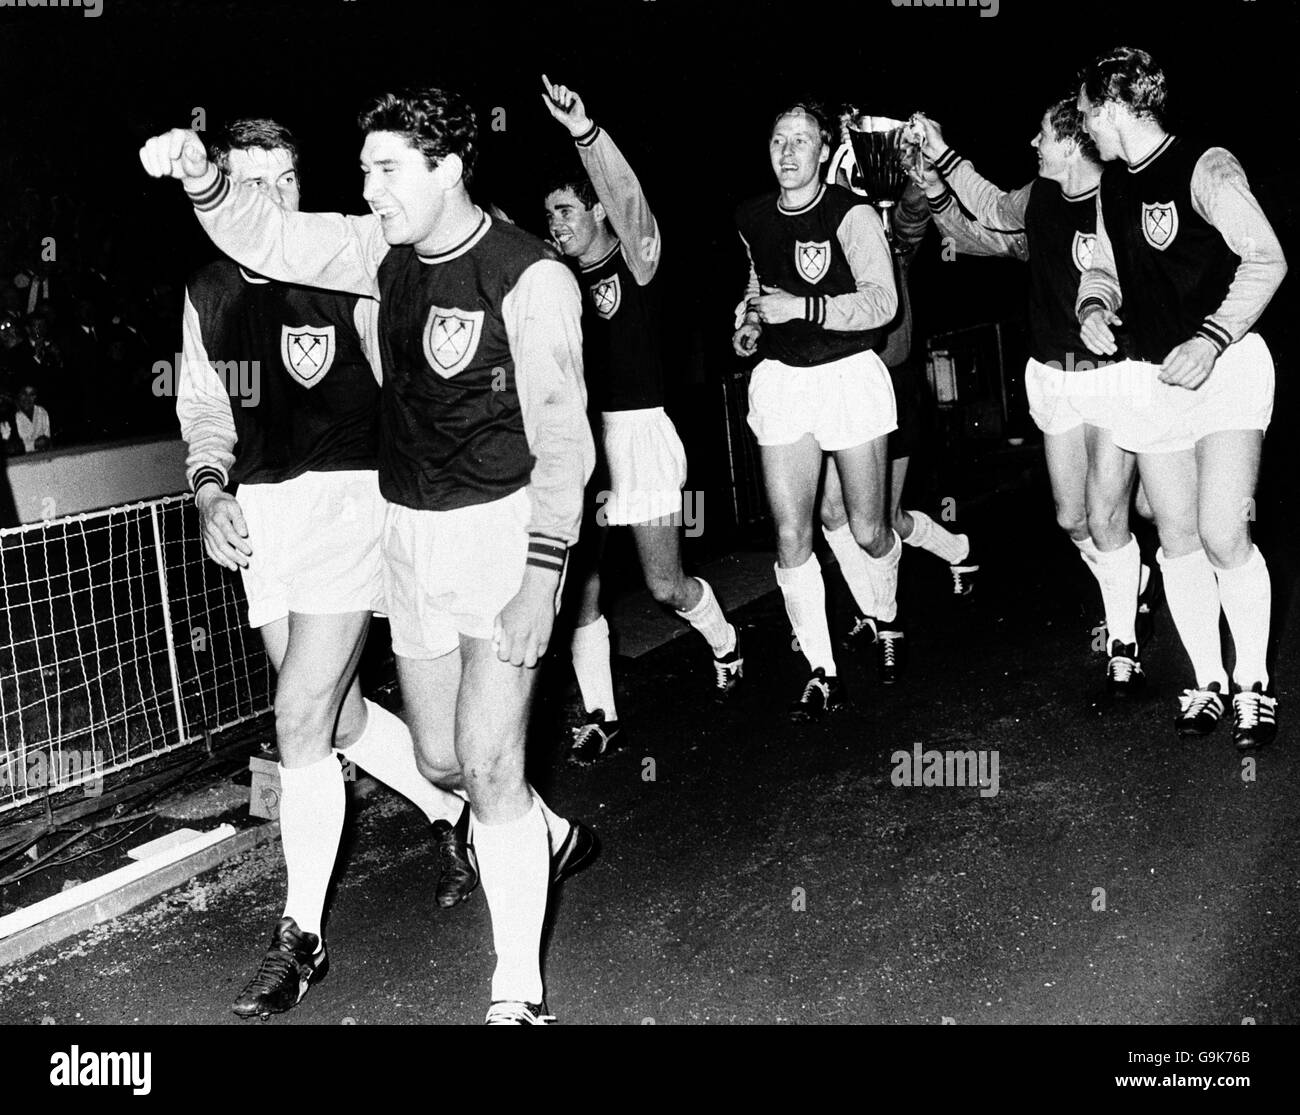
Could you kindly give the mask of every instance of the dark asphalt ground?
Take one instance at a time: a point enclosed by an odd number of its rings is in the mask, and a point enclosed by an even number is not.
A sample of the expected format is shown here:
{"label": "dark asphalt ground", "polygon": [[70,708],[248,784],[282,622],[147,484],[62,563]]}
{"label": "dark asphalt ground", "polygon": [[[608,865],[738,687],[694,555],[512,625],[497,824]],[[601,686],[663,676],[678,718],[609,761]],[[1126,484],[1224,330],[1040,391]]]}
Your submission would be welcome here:
{"label": "dark asphalt ground", "polygon": [[[1144,701],[1109,708],[1102,696],[1104,659],[1089,648],[1100,610],[1091,580],[1052,522],[1045,492],[1039,486],[991,498],[963,525],[983,539],[986,570],[974,600],[948,598],[946,569],[931,556],[906,550],[903,593],[911,668],[897,687],[879,686],[869,662],[843,659],[852,705],[822,727],[792,727],[784,712],[803,674],[775,591],[743,609],[747,690],[728,708],[707,704],[708,655],[692,636],[622,665],[621,710],[634,735],[628,750],[587,771],[562,766],[558,734],[538,735],[530,757],[537,782],[555,809],[587,820],[603,838],[602,857],[555,896],[545,967],[550,1007],[562,1023],[1110,1023],[1271,1024],[1300,1022],[1300,798],[1297,794],[1296,607],[1297,538],[1275,527],[1267,546],[1282,626],[1276,673],[1283,727],[1275,746],[1259,753],[1248,781],[1226,725],[1204,741],[1180,742],[1170,724],[1187,665],[1165,616],[1145,654],[1153,693]],[[283,898],[276,841],[124,917],[0,971],[0,1023],[241,1024],[226,1008],[252,971]],[[296,1010],[265,1025],[480,1022],[493,960],[488,915],[481,893],[450,913],[434,905],[432,855],[421,816],[383,789],[361,805],[327,926],[333,969]],[[889,754],[917,743],[940,749],[997,749],[999,794],[961,788],[895,788]],[[561,712],[556,699],[538,717]]]}

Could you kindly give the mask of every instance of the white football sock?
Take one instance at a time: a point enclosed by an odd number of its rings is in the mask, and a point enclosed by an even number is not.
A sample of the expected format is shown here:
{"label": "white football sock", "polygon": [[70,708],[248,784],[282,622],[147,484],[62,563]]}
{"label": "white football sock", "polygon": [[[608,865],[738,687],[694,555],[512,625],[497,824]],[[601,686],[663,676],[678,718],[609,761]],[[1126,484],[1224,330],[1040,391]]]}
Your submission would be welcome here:
{"label": "white football sock", "polygon": [[823,525],[822,532],[840,567],[841,573],[862,616],[870,617],[875,615],[876,602],[864,552],[853,537],[850,527],[847,522],[840,527],[830,531]]}
{"label": "white football sock", "polygon": [[736,632],[725,616],[708,582],[696,577],[702,588],[702,598],[692,610],[676,612],[678,616],[687,622],[703,636],[709,644],[714,658],[722,658],[734,651],[736,644]]}
{"label": "white football sock", "polygon": [[585,708],[589,713],[601,708],[605,711],[607,721],[617,720],[611,669],[611,654],[608,623],[603,615],[593,622],[575,629],[571,643],[571,656]]}
{"label": "white football sock", "polygon": [[788,617],[800,649],[806,658],[812,670],[823,669],[827,677],[837,676],[825,608],[825,590],[819,561],[814,553],[802,566],[790,569],[775,566],[776,579],[782,593]]}
{"label": "white football sock", "polygon": [[949,564],[958,564],[966,559],[970,554],[969,538],[964,534],[954,534],[938,524],[924,512],[908,510],[907,514],[912,518],[914,526],[910,535],[903,541],[910,545],[922,548],[936,555]]}
{"label": "white football sock", "polygon": [[1269,683],[1266,658],[1271,616],[1271,579],[1267,565],[1258,547],[1252,545],[1250,555],[1243,565],[1229,570],[1215,569],[1223,611],[1227,619],[1236,650],[1234,680],[1245,690],[1258,681],[1267,690]]}
{"label": "white football sock", "polygon": [[346,804],[343,775],[338,759],[332,754],[305,767],[289,768],[279,765],[281,789],[279,821],[288,882],[284,916],[293,918],[303,932],[321,935],[324,904],[338,851],[344,820]]}
{"label": "white football sock", "polygon": [[430,823],[441,819],[456,824],[464,805],[463,799],[429,782],[420,772],[415,762],[413,742],[409,730],[403,720],[373,701],[366,699],[367,721],[362,734],[356,742],[346,748],[336,750],[337,754],[352,762],[411,801],[425,814]]}
{"label": "white football sock", "polygon": [[902,550],[902,544],[897,532],[891,529],[890,533],[893,539],[892,547],[884,557],[875,558],[864,551],[864,557],[872,583],[877,610],[875,614],[884,626],[897,619],[897,595],[898,567]]}
{"label": "white football sock", "polygon": [[1202,549],[1177,558],[1167,558],[1161,548],[1156,555],[1163,574],[1166,600],[1171,618],[1192,664],[1198,688],[1206,688],[1212,682],[1218,682],[1223,692],[1228,691],[1228,681],[1222,660],[1222,649],[1219,631],[1220,593],[1214,570]]}
{"label": "white football sock", "polygon": [[548,831],[550,852],[553,856],[568,837],[572,824],[566,819],[553,812],[535,789],[530,785],[530,790],[545,818]]}
{"label": "white football sock", "polygon": [[1116,550],[1107,552],[1096,550],[1094,567],[1101,590],[1105,610],[1109,641],[1118,641],[1127,645],[1137,643],[1135,625],[1141,566],[1140,551],[1136,540],[1131,534],[1128,543]]}
{"label": "white football sock", "polygon": [[549,885],[550,863],[545,815],[535,801],[524,815],[508,823],[489,825],[475,819],[475,843],[481,884],[490,909],[497,962],[492,981],[491,999],[541,1003],[544,997],[540,966],[540,944]]}

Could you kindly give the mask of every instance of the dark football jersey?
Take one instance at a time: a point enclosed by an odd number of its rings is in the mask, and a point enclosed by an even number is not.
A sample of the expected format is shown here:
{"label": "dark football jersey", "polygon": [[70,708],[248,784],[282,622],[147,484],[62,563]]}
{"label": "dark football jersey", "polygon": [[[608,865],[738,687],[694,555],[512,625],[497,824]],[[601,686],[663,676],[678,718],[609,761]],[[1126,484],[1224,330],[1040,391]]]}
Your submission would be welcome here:
{"label": "dark football jersey", "polygon": [[585,294],[583,318],[584,362],[591,408],[600,412],[661,407],[664,401],[664,381],[660,334],[660,310],[657,290],[653,281],[641,287],[625,261],[621,245],[616,245],[601,261],[581,268],[578,277]]}
{"label": "dark football jersey", "polygon": [[1241,258],[1227,246],[1220,232],[1196,212],[1191,195],[1192,174],[1208,146],[1170,135],[1145,159],[1131,167],[1118,160],[1105,168],[1100,189],[1101,210],[1123,300],[1120,314],[1131,340],[1132,356],[1159,364],[1177,346],[1190,339],[1223,303]]}
{"label": "dark football jersey", "polygon": [[1069,198],[1055,182],[1037,178],[1031,185],[1025,213],[1025,230],[1028,242],[1030,278],[1029,301],[1030,354],[1035,360],[1068,370],[1084,359],[1095,364],[1097,360],[1082,343],[1074,309],[1081,274],[1089,267],[1095,242],[1097,188]]}
{"label": "dark football jersey", "polygon": [[[857,292],[857,282],[840,238],[841,227],[853,210],[866,215],[879,228],[881,222],[869,204],[849,191],[837,186],[824,186],[810,203],[794,212],[781,208],[777,191],[741,204],[736,215],[737,227],[746,245],[759,283],[816,301]],[[831,330],[813,320],[795,320],[783,323],[764,325],[758,341],[758,355],[794,366],[815,366],[876,347],[884,337],[880,327],[849,331]],[[892,261],[886,261],[886,270],[892,274]]]}
{"label": "dark football jersey", "polygon": [[381,410],[380,488],[387,500],[415,509],[446,510],[500,499],[528,484],[533,465],[517,391],[503,304],[525,270],[535,262],[557,257],[541,240],[517,227],[485,217],[463,244],[435,257],[420,257],[411,245],[392,247],[379,266],[380,311],[379,330],[385,378]]}
{"label": "dark football jersey", "polygon": [[358,296],[263,280],[249,280],[234,261],[220,260],[196,272],[187,288],[203,351],[186,353],[191,375],[215,376],[227,395],[237,438],[228,480],[233,483],[272,483],[291,479],[305,473],[376,468],[380,388],[364,351],[356,320]]}

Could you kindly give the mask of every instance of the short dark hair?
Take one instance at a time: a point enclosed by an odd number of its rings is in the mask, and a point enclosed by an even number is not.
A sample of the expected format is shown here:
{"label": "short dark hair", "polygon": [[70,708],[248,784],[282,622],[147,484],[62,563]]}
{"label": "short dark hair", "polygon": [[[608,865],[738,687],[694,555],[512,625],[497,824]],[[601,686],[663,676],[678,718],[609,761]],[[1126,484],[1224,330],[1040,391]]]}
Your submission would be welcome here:
{"label": "short dark hair", "polygon": [[805,98],[791,101],[773,117],[769,129],[769,137],[778,120],[787,115],[805,115],[815,119],[819,130],[822,145],[829,147],[834,137],[838,135],[838,119],[835,120],[835,131],[831,130],[832,116],[821,102],[811,99]]}
{"label": "short dark hair", "polygon": [[1100,162],[1100,156],[1094,141],[1084,127],[1084,114],[1078,109],[1078,99],[1076,95],[1065,97],[1053,104],[1048,110],[1049,120],[1058,140],[1073,140],[1079,147],[1084,157],[1094,162]]}
{"label": "short dark hair", "polygon": [[290,130],[270,118],[245,118],[231,122],[210,146],[209,157],[223,172],[230,173],[230,152],[234,150],[261,149],[269,151],[283,147],[289,152],[294,170],[299,170],[299,157],[297,143]]}
{"label": "short dark hair", "polygon": [[1079,83],[1088,100],[1095,106],[1115,101],[1127,107],[1134,116],[1151,118],[1162,125],[1166,117],[1167,86],[1165,73],[1146,51],[1122,45],[1100,56],[1079,74]]}
{"label": "short dark hair", "polygon": [[547,180],[543,194],[543,199],[553,193],[569,189],[586,209],[590,210],[597,204],[599,198],[589,177],[580,168],[569,171],[560,171],[550,176]]}
{"label": "short dark hair", "polygon": [[364,133],[389,132],[399,135],[424,156],[427,168],[432,169],[452,153],[460,158],[463,169],[463,181],[468,186],[471,182],[477,157],[477,118],[468,101],[457,92],[430,87],[383,94],[359,115],[358,124]]}

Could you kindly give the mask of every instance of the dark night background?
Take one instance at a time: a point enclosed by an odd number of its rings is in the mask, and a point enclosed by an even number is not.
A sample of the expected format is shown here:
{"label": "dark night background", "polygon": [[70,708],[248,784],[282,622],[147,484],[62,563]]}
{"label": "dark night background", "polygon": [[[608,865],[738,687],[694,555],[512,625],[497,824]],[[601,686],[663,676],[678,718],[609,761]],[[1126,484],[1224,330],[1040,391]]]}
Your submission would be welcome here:
{"label": "dark night background", "polygon": [[[1295,6],[1263,0],[1219,0],[1192,6],[1183,3],[1056,5],[1004,0],[993,19],[972,8],[896,8],[887,0],[847,4],[689,4],[666,0],[609,0],[601,4],[459,7],[374,0],[266,3],[105,0],[100,18],[74,10],[4,10],[0,17],[0,102],[4,126],[0,200],[37,212],[52,192],[81,205],[83,236],[60,244],[60,266],[77,264],[70,254],[94,251],[110,282],[126,289],[177,283],[211,253],[174,184],[146,180],[135,156],[142,139],[205,112],[209,133],[238,114],[273,115],[297,132],[304,154],[304,208],[361,212],[356,114],[372,94],[420,82],[465,90],[481,114],[483,152],[474,193],[539,231],[540,185],[557,163],[574,158],[568,137],[539,104],[540,72],[581,91],[593,118],[607,126],[639,174],[665,233],[662,278],[678,367],[671,371],[670,403],[699,471],[720,468],[721,379],[740,368],[730,351],[731,313],[744,279],[743,258],[730,218],[738,200],[773,187],[764,144],[773,111],[792,96],[811,95],[899,118],[924,108],[987,177],[1011,189],[1035,173],[1030,141],[1045,106],[1074,87],[1073,74],[1100,51],[1123,42],[1149,49],[1169,72],[1174,131],[1192,130],[1226,144],[1240,157],[1292,260],[1297,259]],[[1023,317],[1025,269],[1014,261],[943,260],[932,231],[911,279],[920,337],[978,322]],[[1283,286],[1261,326],[1278,359],[1279,414],[1295,411],[1289,382],[1294,276]],[[504,109],[504,131],[492,131],[493,109]],[[157,297],[179,298],[179,285]]]}

